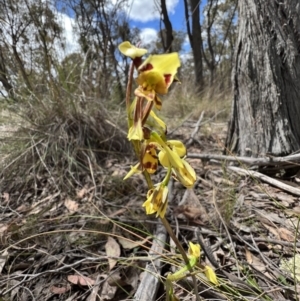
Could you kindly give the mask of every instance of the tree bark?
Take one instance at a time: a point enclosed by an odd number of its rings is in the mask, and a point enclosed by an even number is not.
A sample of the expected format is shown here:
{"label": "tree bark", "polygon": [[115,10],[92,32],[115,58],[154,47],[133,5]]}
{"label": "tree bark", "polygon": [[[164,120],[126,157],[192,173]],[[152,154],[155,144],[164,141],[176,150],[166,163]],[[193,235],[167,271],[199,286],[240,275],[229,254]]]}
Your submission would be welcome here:
{"label": "tree bark", "polygon": [[[207,66],[210,73],[209,83],[211,88],[213,86],[213,82],[215,78],[215,72],[217,65],[215,54],[215,49],[212,44],[212,27],[215,21],[217,11],[216,7],[214,10],[213,7],[214,2],[215,1],[211,0],[207,2],[207,17],[206,15],[207,21],[206,33],[207,35],[207,45],[208,51],[210,55],[210,60],[206,54],[205,54],[203,42],[202,45],[202,51],[204,60]],[[218,0],[216,4],[217,5],[218,4]]]}
{"label": "tree bark", "polygon": [[255,157],[267,154],[271,154],[276,156],[289,154],[300,149],[300,128],[299,124],[300,108],[300,7],[299,0],[239,0],[239,29],[235,57],[235,64],[232,75],[233,85],[233,99],[232,112],[226,144],[227,151],[232,151],[244,156],[250,156]]}
{"label": "tree bark", "polygon": [[187,0],[184,0],[185,10],[185,16],[186,18],[188,35],[193,54],[194,63],[195,81],[196,89],[200,92],[203,88],[204,79],[203,76],[203,67],[202,46],[201,26],[200,21],[200,2],[202,1],[196,0],[190,0],[190,7],[192,22],[192,30],[190,29],[188,11],[188,4]]}
{"label": "tree bark", "polygon": [[14,92],[13,87],[10,82],[7,76],[7,72],[5,63],[5,59],[2,53],[2,50],[0,46],[0,81],[2,84],[7,94],[10,98],[14,99]]}
{"label": "tree bark", "polygon": [[165,0],[161,0],[161,13],[163,18],[163,22],[165,27],[165,38],[161,30],[161,36],[163,47],[165,52],[172,52],[172,43],[174,38],[173,35],[173,31],[172,24],[169,18],[167,9],[166,2]]}

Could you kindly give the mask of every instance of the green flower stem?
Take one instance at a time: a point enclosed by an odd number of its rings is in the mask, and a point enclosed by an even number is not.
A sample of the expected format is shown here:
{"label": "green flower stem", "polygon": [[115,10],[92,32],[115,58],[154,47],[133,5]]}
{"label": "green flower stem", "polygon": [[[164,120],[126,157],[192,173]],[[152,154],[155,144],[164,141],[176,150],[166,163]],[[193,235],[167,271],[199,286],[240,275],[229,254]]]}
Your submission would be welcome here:
{"label": "green flower stem", "polygon": [[[186,265],[184,268],[185,271],[185,269],[192,273],[194,269],[193,268],[198,260],[194,258],[190,259],[189,259],[186,253],[178,239],[172,229],[169,223],[165,217],[164,216],[161,220],[165,228],[176,245]],[[197,281],[195,275],[191,275],[193,280],[194,286],[194,290],[196,297],[196,301],[200,301],[200,298],[198,292]],[[168,185],[172,172],[172,168],[168,166],[168,171],[164,181],[164,184]],[[170,286],[172,289],[172,284],[167,278],[166,283],[166,290],[167,300],[168,300],[170,296],[169,297]]]}
{"label": "green flower stem", "polygon": [[169,166],[167,172],[167,173],[164,179],[162,184],[165,186],[168,186],[168,184],[170,180],[172,174],[172,170],[171,166]]}
{"label": "green flower stem", "polygon": [[154,186],[151,178],[148,172],[146,171],[148,170],[144,170],[143,173],[144,176],[148,186],[149,190],[153,188]]}
{"label": "green flower stem", "polygon": [[[187,267],[190,272],[191,273],[193,272],[193,268],[190,264],[188,257],[185,252],[185,251],[182,246],[172,229],[169,223],[165,217],[164,216],[161,220],[164,226],[172,239],[173,240],[182,256],[185,263]],[[191,277],[192,277],[194,286],[194,291],[196,298],[197,301],[200,301],[200,299],[198,291],[197,280],[195,276],[196,275],[191,274]],[[166,282],[168,291],[166,291],[167,299],[168,301],[169,295],[170,283]]]}
{"label": "green flower stem", "polygon": [[134,70],[134,65],[135,64],[131,63],[128,77],[128,81],[126,91],[126,106],[127,112],[129,112],[130,104],[131,94],[132,86],[132,82]]}
{"label": "green flower stem", "polygon": [[193,269],[192,268],[190,265],[188,257],[186,253],[178,239],[172,229],[169,223],[165,217],[164,216],[161,220],[163,224],[170,236],[172,240],[173,240],[177,247],[179,251],[182,256],[183,259],[189,270]]}

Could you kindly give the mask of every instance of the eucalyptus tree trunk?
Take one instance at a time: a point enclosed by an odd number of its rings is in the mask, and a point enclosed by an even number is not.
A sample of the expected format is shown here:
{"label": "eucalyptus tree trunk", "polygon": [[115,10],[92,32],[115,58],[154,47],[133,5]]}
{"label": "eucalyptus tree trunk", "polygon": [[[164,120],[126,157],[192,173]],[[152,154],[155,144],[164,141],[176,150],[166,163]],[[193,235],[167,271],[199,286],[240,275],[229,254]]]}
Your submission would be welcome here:
{"label": "eucalyptus tree trunk", "polygon": [[161,38],[163,47],[165,52],[168,53],[172,52],[172,43],[174,38],[173,35],[173,30],[171,21],[170,21],[167,9],[166,0],[161,0],[161,12],[165,29],[165,36],[163,35],[163,31],[159,32],[161,33]]}
{"label": "eucalyptus tree trunk", "polygon": [[[202,39],[201,30],[202,32],[200,21],[200,8],[201,0],[189,0],[184,0],[185,14],[186,23],[187,27],[187,32],[192,50],[194,63],[195,85],[196,91],[200,92],[203,88],[204,80],[203,64],[202,49]],[[192,23],[190,27],[190,15]],[[189,11],[190,9],[190,13],[189,15]]]}
{"label": "eucalyptus tree trunk", "polygon": [[234,68],[232,76],[234,94],[231,119],[226,144],[227,150],[246,156],[260,156],[265,154],[278,155],[290,154],[300,149],[300,4],[299,0],[239,0],[239,29],[235,57]]}

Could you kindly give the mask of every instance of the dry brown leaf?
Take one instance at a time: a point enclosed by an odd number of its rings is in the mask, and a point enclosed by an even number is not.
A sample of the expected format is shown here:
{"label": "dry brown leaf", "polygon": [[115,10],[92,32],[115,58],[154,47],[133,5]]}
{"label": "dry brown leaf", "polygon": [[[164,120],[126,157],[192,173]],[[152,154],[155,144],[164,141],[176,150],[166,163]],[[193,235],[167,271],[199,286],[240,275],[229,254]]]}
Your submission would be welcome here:
{"label": "dry brown leaf", "polygon": [[26,212],[28,210],[28,206],[24,204],[21,204],[20,206],[16,208],[16,211],[20,213]]}
{"label": "dry brown leaf", "polygon": [[280,239],[280,236],[278,232],[274,227],[270,226],[265,223],[262,223],[263,226],[268,230],[278,239]]}
{"label": "dry brown leaf", "polygon": [[124,249],[128,249],[129,250],[143,245],[147,243],[151,237],[149,236],[144,239],[145,240],[139,241],[134,241],[130,239],[121,237],[118,237],[118,241]]}
{"label": "dry brown leaf", "polygon": [[58,295],[63,294],[67,292],[71,289],[71,287],[68,283],[66,286],[59,287],[55,286],[52,286],[50,289],[50,290],[53,294],[57,294]]}
{"label": "dry brown leaf", "polygon": [[[120,245],[118,243],[114,238],[110,237],[108,237],[108,240],[106,244],[105,245],[106,255],[110,257],[119,257],[121,253]],[[116,259],[108,258],[109,268],[109,270],[112,270],[116,264],[117,262],[117,260]]]}
{"label": "dry brown leaf", "polygon": [[137,289],[139,280],[139,274],[140,270],[138,268],[131,266],[133,267],[129,267],[127,271],[126,269],[126,283],[129,285],[135,290]]}
{"label": "dry brown leaf", "polygon": [[104,282],[101,293],[101,296],[102,300],[109,300],[113,299],[118,288],[118,286],[110,286],[107,281],[105,282]]}
{"label": "dry brown leaf", "polygon": [[187,205],[182,205],[184,206],[179,206],[175,208],[174,212],[179,218],[181,217],[177,215],[183,214],[185,218],[189,221],[196,223],[200,225],[204,225],[207,220],[207,215],[206,211],[201,208]]}
{"label": "dry brown leaf", "polygon": [[73,213],[77,211],[78,209],[78,203],[68,198],[68,199],[65,200],[64,204],[66,207],[70,212],[71,213]]}
{"label": "dry brown leaf", "polygon": [[252,262],[251,265],[255,268],[261,272],[263,272],[263,274],[266,270],[266,268],[264,264],[260,259],[261,258],[254,256],[256,255],[251,254],[252,258]]}
{"label": "dry brown leaf", "polygon": [[8,225],[4,224],[0,224],[0,234],[3,234],[1,233],[6,232],[7,228],[8,230]]}
{"label": "dry brown leaf", "polygon": [[5,192],[2,194],[2,196],[4,200],[2,203],[3,204],[5,204],[9,202],[10,197],[9,193]]}
{"label": "dry brown leaf", "polygon": [[116,272],[112,273],[108,278],[107,276],[106,282],[112,287],[124,287],[129,285],[134,289],[136,289],[138,285],[139,279],[140,269],[136,267],[132,266],[127,266],[129,267],[123,267],[122,272]]}
{"label": "dry brown leaf", "polygon": [[289,209],[285,210],[285,213],[291,216],[300,216],[300,206],[296,206],[292,209]]}
{"label": "dry brown leaf", "polygon": [[253,263],[252,253],[246,248],[245,249],[245,256],[248,263],[251,264]]}
{"label": "dry brown leaf", "polygon": [[251,227],[245,225],[240,223],[234,218],[233,218],[232,222],[235,227],[242,231],[247,233],[251,233],[252,230]]}
{"label": "dry brown leaf", "polygon": [[285,228],[280,228],[279,227],[278,232],[281,238],[282,239],[286,241],[294,241],[295,238],[293,233],[287,229]]}
{"label": "dry brown leaf", "polygon": [[124,176],[124,170],[122,169],[118,169],[114,171],[111,176],[114,177],[120,177]]}
{"label": "dry brown leaf", "polygon": [[76,285],[86,286],[90,286],[95,284],[95,280],[91,279],[91,278],[81,275],[68,275],[67,280],[68,278],[68,281]]}
{"label": "dry brown leaf", "polygon": [[88,191],[86,187],[83,187],[81,190],[77,191],[76,195],[77,197],[77,198],[81,199],[85,196]]}
{"label": "dry brown leaf", "polygon": [[[102,287],[102,281],[99,280],[102,278],[101,275],[98,275],[96,279],[96,283],[93,287],[92,289],[91,287],[91,292],[89,296],[86,299],[86,301],[98,301],[99,299],[99,291],[100,283]],[[105,276],[104,280],[106,278]]]}

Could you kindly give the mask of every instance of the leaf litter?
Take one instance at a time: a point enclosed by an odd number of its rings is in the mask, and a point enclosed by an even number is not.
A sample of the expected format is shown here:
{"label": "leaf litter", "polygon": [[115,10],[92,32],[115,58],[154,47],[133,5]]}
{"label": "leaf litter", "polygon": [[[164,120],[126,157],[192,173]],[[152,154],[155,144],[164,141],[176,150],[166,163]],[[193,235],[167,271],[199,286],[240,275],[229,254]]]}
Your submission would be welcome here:
{"label": "leaf litter", "polygon": [[[118,158],[108,157],[101,168],[92,167],[91,172],[82,175],[81,182],[75,182],[73,191],[60,191],[53,181],[58,175],[53,168],[51,173],[35,174],[35,185],[22,187],[22,178],[16,177],[17,186],[12,184],[1,192],[1,210],[0,241],[1,245],[0,264],[1,271],[0,294],[3,300],[98,300],[130,300],[138,289],[142,275],[148,263],[161,257],[171,272],[172,255],[166,244],[164,254],[149,255],[157,221],[146,216],[141,206],[145,197],[143,192],[144,180],[138,175],[126,181],[122,179],[132,164],[132,157]],[[192,137],[189,152],[200,156],[189,160],[198,173],[198,180],[193,190],[184,190],[174,183],[171,191],[169,221],[183,244],[190,240],[197,242],[194,229],[200,229],[206,246],[210,246],[214,258],[220,268],[231,276],[224,279],[235,288],[237,279],[258,285],[262,293],[257,295],[257,300],[296,300],[299,296],[299,287],[296,282],[299,277],[298,267],[300,246],[299,235],[299,197],[295,195],[249,175],[242,175],[228,168],[224,162],[216,159],[202,160],[200,154],[218,155],[222,153],[222,143],[226,137],[225,124],[220,132],[220,124],[214,132],[212,123],[210,134],[200,131]],[[199,284],[203,298],[219,297],[228,300],[241,300],[236,296],[231,295],[218,288],[208,290]],[[173,137],[187,141],[191,140],[190,125],[196,122],[188,119],[185,124],[172,133]],[[175,290],[186,300],[192,300],[189,286],[179,282]],[[156,297],[158,301],[164,298],[163,285],[159,282],[160,289]],[[295,177],[285,178],[285,184],[298,185]],[[279,173],[274,169],[274,177],[280,181]],[[244,300],[251,300],[251,297],[243,296]],[[205,260],[210,263],[210,259],[204,254]]]}

